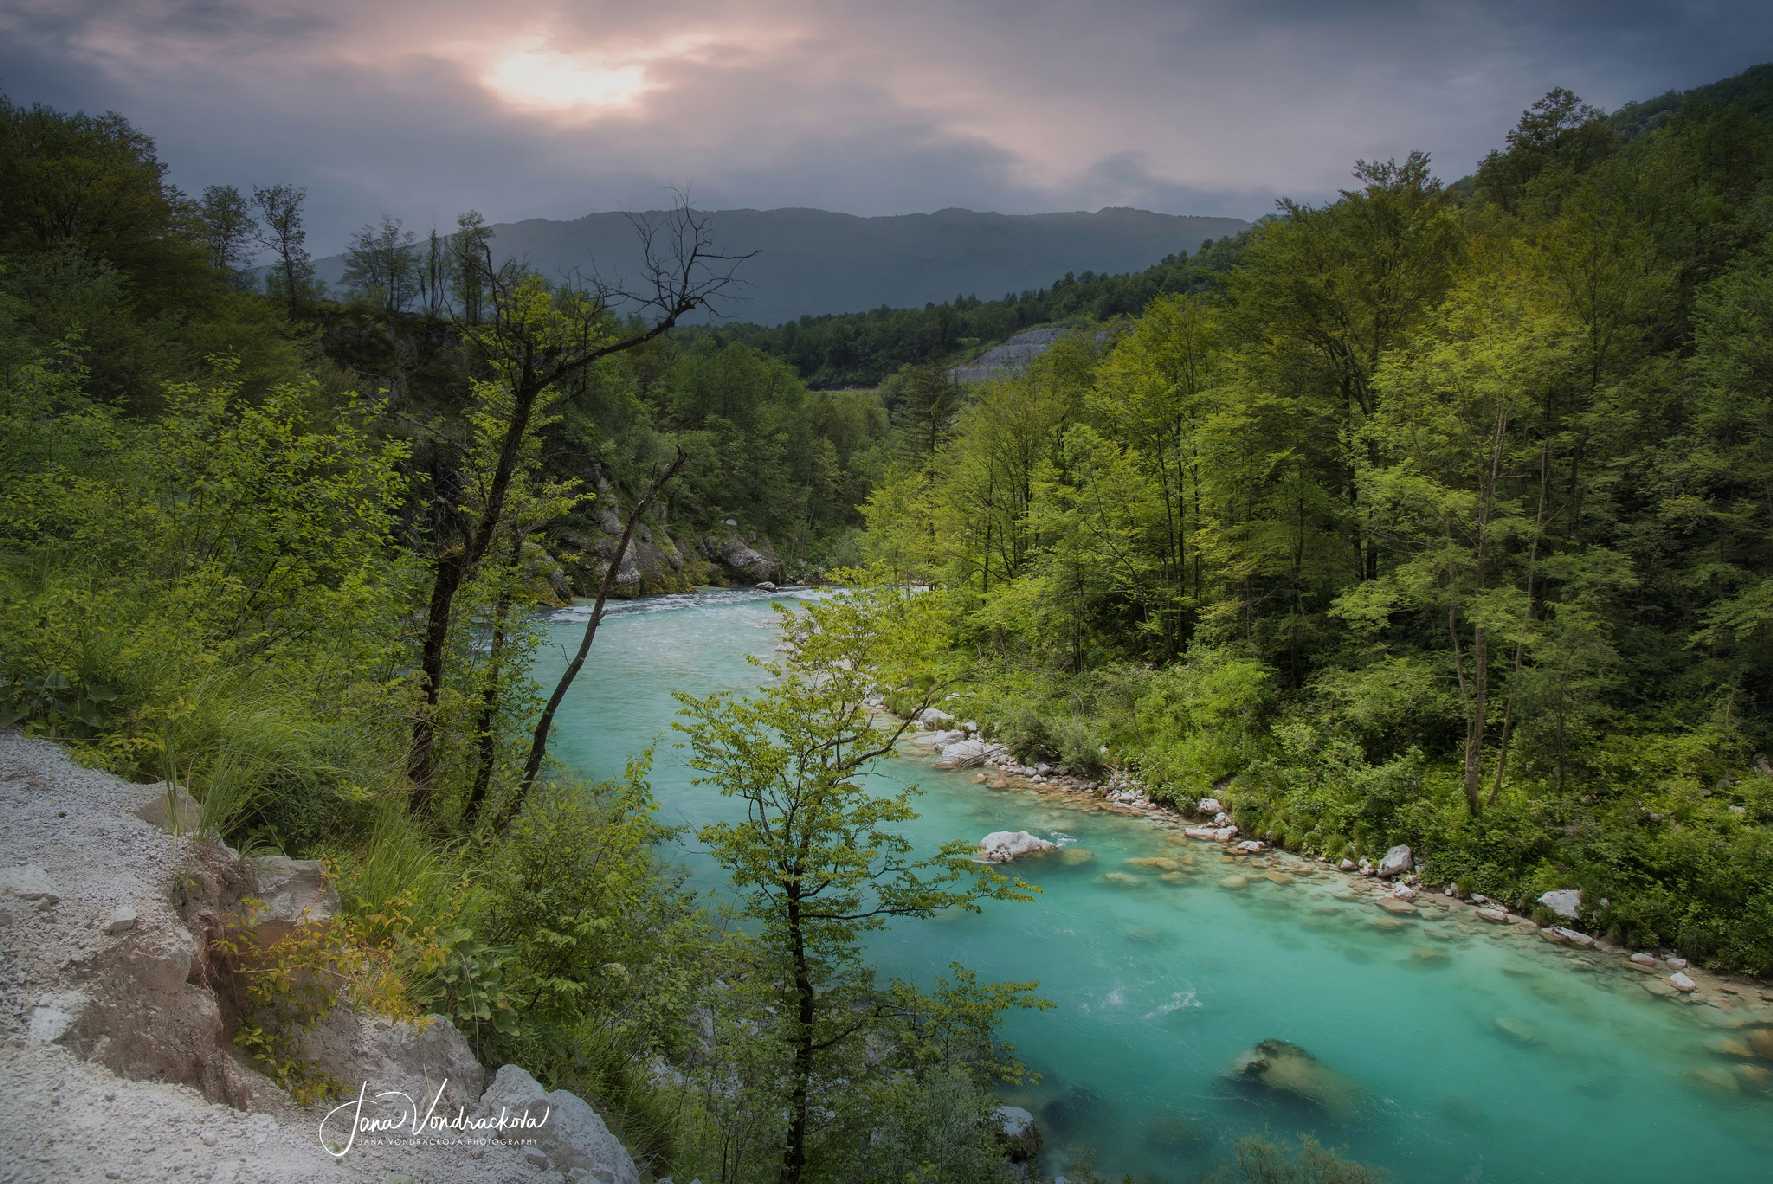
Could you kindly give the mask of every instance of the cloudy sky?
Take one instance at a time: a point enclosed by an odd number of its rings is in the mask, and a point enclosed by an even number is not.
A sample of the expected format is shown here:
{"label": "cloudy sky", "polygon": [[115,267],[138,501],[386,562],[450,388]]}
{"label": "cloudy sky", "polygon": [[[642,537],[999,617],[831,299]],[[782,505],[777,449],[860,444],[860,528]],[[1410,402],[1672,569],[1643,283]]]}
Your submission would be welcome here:
{"label": "cloudy sky", "polygon": [[1445,177],[1465,174],[1533,99],[1557,83],[1604,107],[1713,80],[1773,57],[1773,5],[1760,0],[834,0],[657,0],[653,2],[429,0],[0,0],[0,87],[15,101],[121,111],[156,138],[180,186],[291,180],[309,188],[311,245],[320,255],[340,247],[348,230],[387,210],[422,228],[473,205],[494,221],[662,205],[675,185],[709,208],[804,205],[873,215],[957,206],[1015,212],[1131,205],[1168,212],[1260,216],[1280,193],[1309,199],[1334,192],[1355,160],[1428,149]]}

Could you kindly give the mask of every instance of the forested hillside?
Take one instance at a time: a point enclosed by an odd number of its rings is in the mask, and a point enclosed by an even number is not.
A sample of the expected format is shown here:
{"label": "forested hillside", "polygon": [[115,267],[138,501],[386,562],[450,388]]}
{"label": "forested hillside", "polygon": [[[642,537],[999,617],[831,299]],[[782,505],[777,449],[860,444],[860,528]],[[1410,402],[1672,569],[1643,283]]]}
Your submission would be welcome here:
{"label": "forested hillside", "polygon": [[960,706],[1029,757],[1134,768],[1157,794],[1181,802],[1218,791],[1247,831],[1306,851],[1368,855],[1405,841],[1427,856],[1431,877],[1514,902],[1575,883],[1594,931],[1768,973],[1773,954],[1773,606],[1773,131],[1764,112],[1765,70],[1683,102],[1667,100],[1635,135],[1560,90],[1546,97],[1458,192],[1437,181],[1426,157],[1358,165],[1353,186],[1327,206],[1290,205],[1250,234],[1219,284],[1156,299],[1118,335],[1074,333],[1018,379],[992,382],[970,399],[912,399],[896,412],[904,460],[869,498],[867,552],[890,579],[934,581],[956,597],[975,674]]}
{"label": "forested hillside", "polygon": [[693,332],[722,341],[739,341],[786,360],[815,388],[873,387],[905,366],[926,366],[959,360],[1035,325],[1100,321],[1138,313],[1158,294],[1197,291],[1210,287],[1236,261],[1246,234],[1203,242],[1195,253],[1178,252],[1143,270],[1122,274],[1068,273],[1047,286],[992,300],[964,297],[919,308],[884,308],[856,314],[808,316],[773,327],[738,321],[698,327]]}

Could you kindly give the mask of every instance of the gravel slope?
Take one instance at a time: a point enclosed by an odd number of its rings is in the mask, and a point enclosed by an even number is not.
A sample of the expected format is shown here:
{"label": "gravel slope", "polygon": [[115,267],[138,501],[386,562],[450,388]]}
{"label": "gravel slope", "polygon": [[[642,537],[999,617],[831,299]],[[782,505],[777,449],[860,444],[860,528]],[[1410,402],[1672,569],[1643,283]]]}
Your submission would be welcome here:
{"label": "gravel slope", "polygon": [[[516,1147],[356,1147],[342,1160],[329,1155],[316,1136],[321,1110],[301,1110],[267,1082],[254,1091],[266,1112],[250,1113],[214,1103],[190,1086],[123,1078],[51,1041],[95,985],[95,972],[113,943],[162,936],[189,940],[171,901],[176,870],[195,840],[167,835],[132,814],[154,791],[78,766],[55,744],[0,732],[0,870],[35,864],[46,873],[54,899],[0,889],[0,1184],[101,1181],[305,1182],[334,1180],[437,1181],[443,1184],[563,1180],[562,1173],[535,1165]],[[120,936],[106,932],[119,905],[136,910],[136,926]]]}

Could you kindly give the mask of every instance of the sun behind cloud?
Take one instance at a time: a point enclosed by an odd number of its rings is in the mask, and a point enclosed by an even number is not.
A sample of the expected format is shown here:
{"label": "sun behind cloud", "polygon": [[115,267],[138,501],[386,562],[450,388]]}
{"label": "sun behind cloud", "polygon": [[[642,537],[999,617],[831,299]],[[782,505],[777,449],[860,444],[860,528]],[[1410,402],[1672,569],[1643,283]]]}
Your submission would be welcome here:
{"label": "sun behind cloud", "polygon": [[637,63],[614,64],[593,54],[560,52],[536,48],[523,48],[502,55],[482,77],[484,84],[500,98],[513,105],[551,111],[591,113],[629,108],[650,88],[645,66]]}

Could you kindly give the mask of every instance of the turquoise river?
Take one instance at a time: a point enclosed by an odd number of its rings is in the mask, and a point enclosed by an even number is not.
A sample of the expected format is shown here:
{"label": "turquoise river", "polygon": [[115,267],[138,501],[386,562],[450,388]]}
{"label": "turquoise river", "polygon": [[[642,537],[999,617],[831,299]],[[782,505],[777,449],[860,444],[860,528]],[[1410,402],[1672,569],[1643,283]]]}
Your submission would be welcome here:
{"label": "turquoise river", "polygon": [[[1193,1182],[1246,1134],[1308,1133],[1402,1182],[1773,1181],[1773,1093],[1753,1086],[1764,1069],[1716,1051],[1753,1008],[1773,1019],[1773,1005],[1754,999],[1731,1011],[1655,998],[1620,960],[1584,956],[1435,907],[1395,928],[1338,873],[1267,875],[1152,822],[1016,790],[992,790],[910,754],[878,769],[882,785],[919,784],[921,816],[907,832],[919,845],[1022,828],[1090,851],[1090,861],[1026,860],[1016,869],[1043,890],[1033,903],[997,903],[980,914],[898,924],[871,941],[870,956],[883,975],[927,980],[958,960],[988,979],[1037,980],[1054,1009],[1010,1016],[1004,1033],[1043,1081],[1008,1099],[1034,1110],[1046,1131],[1049,1171],[1087,1161],[1106,1177]],[[746,656],[769,654],[778,639],[772,601],[793,605],[796,594],[712,592],[631,602],[614,607],[557,725],[556,754],[586,775],[616,776],[631,753],[656,744],[653,784],[665,819],[693,827],[733,812],[713,788],[695,786],[672,731],[673,692],[752,687],[762,677]],[[1238,1054],[1269,1037],[1294,1042],[1356,1086],[1352,1111],[1334,1116],[1226,1076]],[[583,608],[555,613],[536,674],[550,682],[582,629]],[[718,895],[721,871],[688,840],[675,852],[698,887]]]}

